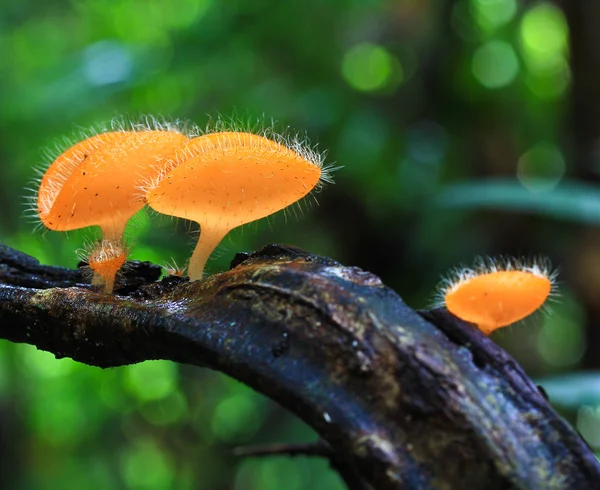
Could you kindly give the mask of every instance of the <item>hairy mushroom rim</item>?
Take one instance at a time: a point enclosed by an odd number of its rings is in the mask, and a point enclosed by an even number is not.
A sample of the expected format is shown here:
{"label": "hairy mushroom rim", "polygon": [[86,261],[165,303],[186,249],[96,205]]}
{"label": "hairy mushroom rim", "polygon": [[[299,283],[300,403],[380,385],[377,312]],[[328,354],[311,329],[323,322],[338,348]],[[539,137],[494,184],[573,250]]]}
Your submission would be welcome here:
{"label": "hairy mushroom rim", "polygon": [[477,326],[486,336],[498,329],[518,322],[541,308],[549,297],[555,292],[555,273],[551,272],[547,263],[526,264],[522,262],[512,261],[501,263],[492,261],[489,265],[482,264],[478,267],[458,270],[443,282],[439,292],[440,300],[452,314]]}

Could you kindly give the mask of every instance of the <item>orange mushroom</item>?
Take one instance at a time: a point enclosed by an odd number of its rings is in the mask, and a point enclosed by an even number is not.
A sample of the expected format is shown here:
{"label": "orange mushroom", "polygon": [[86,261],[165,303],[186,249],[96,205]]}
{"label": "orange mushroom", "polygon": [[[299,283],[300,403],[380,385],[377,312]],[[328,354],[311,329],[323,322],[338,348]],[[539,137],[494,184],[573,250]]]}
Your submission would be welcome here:
{"label": "orange mushroom", "polygon": [[124,243],[106,239],[103,239],[97,243],[81,253],[80,258],[87,262],[89,269],[95,274],[91,284],[103,285],[103,292],[109,294],[113,292],[117,273],[126,262],[128,254],[127,248]]}
{"label": "orange mushroom", "polygon": [[537,264],[527,265],[514,261],[509,261],[502,265],[492,262],[487,266],[481,266],[476,269],[465,269],[458,271],[457,276],[444,281],[440,294],[446,307],[452,314],[464,320],[475,324],[487,336],[496,329],[516,323],[539,309],[554,291],[555,274],[551,273],[547,266]]}
{"label": "orange mushroom", "polygon": [[37,192],[36,205],[37,203],[36,215],[48,228],[48,224],[52,225],[48,218],[51,213],[52,207],[62,187],[80,164],[90,155],[99,148],[108,144],[113,144],[127,137],[130,133],[123,131],[113,131],[104,133],[97,134],[75,144],[59,155],[47,169],[41,178]]}
{"label": "orange mushroom", "polygon": [[188,138],[177,131],[146,130],[115,132],[97,135],[74,146],[58,157],[47,170],[40,183],[37,202],[39,218],[47,228],[58,231],[66,231],[96,225],[101,227],[103,238],[117,241],[121,240],[127,223],[132,216],[144,206],[144,201],[139,196],[139,184],[156,168],[159,159],[171,156]]}
{"label": "orange mushroom", "polygon": [[274,141],[263,136],[245,132],[228,131],[209,134],[192,139],[166,162],[160,175],[146,185],[146,199],[149,206],[158,212],[191,220],[200,224],[200,237],[189,264],[188,273],[192,280],[201,279],[207,259],[219,243],[229,231],[239,226],[267,216],[287,207],[305,196],[321,182],[329,180],[327,169],[323,168],[321,156],[297,141],[288,144],[282,139]]}

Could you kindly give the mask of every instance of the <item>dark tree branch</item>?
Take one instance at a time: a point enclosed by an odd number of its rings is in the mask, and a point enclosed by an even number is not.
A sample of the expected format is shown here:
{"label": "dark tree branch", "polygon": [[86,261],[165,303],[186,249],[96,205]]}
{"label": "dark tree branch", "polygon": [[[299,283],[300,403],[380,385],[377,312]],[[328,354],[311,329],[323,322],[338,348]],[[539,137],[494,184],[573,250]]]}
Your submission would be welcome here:
{"label": "dark tree branch", "polygon": [[318,441],[317,442],[301,444],[269,444],[263,445],[241,446],[234,449],[234,455],[241,457],[259,457],[280,455],[297,456],[315,456],[329,458],[333,453],[330,447],[325,443]]}
{"label": "dark tree branch", "polygon": [[[488,338],[442,311],[415,313],[374,275],[293,248],[271,245],[250,256],[238,258],[235,268],[194,283],[174,278],[122,290],[120,295],[106,297],[83,286],[79,272],[41,266],[33,259],[8,248],[0,248],[0,338],[31,344],[55,354],[99,367],[119,366],[149,359],[166,359],[220,370],[274,399],[314,428],[333,451],[338,471],[357,488],[392,489],[588,489],[600,487],[600,466],[579,436],[555,413],[519,366]],[[138,263],[138,279],[151,267]]]}

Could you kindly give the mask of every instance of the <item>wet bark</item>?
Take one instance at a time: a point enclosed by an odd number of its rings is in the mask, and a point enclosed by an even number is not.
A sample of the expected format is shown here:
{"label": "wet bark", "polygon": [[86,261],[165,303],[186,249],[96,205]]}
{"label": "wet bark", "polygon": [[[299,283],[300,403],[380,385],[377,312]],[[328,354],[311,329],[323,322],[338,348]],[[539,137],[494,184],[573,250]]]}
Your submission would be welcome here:
{"label": "wet bark", "polygon": [[251,255],[237,255],[231,270],[192,283],[173,277],[152,283],[158,271],[149,264],[134,264],[127,283],[114,297],[93,292],[77,271],[41,266],[34,259],[0,245],[0,338],[31,344],[56,355],[99,367],[119,366],[149,359],[164,359],[206,367],[226,373],[265,394],[302,419],[319,433],[336,469],[352,489],[586,489],[600,487],[600,465],[580,437],[554,411],[518,365],[490,339],[442,310],[416,313],[374,275],[291,247],[271,245]]}

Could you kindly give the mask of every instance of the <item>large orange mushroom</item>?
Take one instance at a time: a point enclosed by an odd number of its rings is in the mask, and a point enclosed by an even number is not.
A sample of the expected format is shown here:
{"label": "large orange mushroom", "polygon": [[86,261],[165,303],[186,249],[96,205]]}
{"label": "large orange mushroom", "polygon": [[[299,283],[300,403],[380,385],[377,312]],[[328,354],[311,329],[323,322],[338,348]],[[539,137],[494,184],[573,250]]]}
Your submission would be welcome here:
{"label": "large orange mushroom", "polygon": [[45,226],[51,229],[56,225],[52,220],[52,208],[64,184],[73,174],[77,168],[81,164],[94,152],[102,146],[114,144],[128,137],[130,133],[125,131],[112,131],[94,135],[75,144],[57,156],[51,164],[45,171],[42,176],[37,189],[35,214]]}
{"label": "large orange mushroom", "polygon": [[130,218],[144,206],[144,200],[140,196],[138,187],[156,168],[160,159],[169,157],[188,140],[187,136],[175,131],[148,130],[116,132],[98,135],[71,148],[57,158],[43,176],[38,193],[38,206],[39,218],[47,228],[58,231],[67,231],[94,225],[101,227],[103,238],[120,241]]}
{"label": "large orange mushroom", "polygon": [[[40,220],[47,228],[58,231],[68,231],[90,226],[99,226],[102,232],[102,239],[121,243],[127,223],[133,215],[145,206],[144,198],[140,196],[139,185],[157,170],[159,162],[175,154],[176,150],[189,140],[182,132],[170,129],[166,130],[157,129],[120,131],[99,134],[74,145],[58,157],[47,170],[41,180],[37,196],[37,209]],[[114,278],[107,278],[111,283]]]}
{"label": "large orange mushroom", "polygon": [[283,140],[277,141],[258,135],[246,132],[224,131],[201,136],[193,139],[176,153],[165,165],[159,177],[149,182],[146,188],[146,201],[151,208],[161,213],[191,220],[200,224],[200,237],[188,267],[188,274],[192,280],[201,279],[208,257],[229,231],[239,226],[265,217],[283,209],[301,199],[328,177],[320,155],[300,143],[285,144]]}

